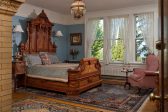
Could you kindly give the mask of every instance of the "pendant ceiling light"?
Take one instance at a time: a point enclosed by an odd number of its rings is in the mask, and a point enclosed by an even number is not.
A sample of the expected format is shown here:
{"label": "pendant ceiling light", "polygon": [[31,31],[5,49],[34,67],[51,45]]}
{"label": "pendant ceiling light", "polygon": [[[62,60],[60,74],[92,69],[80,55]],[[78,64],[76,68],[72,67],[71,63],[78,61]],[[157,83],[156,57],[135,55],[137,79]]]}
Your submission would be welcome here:
{"label": "pendant ceiling light", "polygon": [[81,0],[74,0],[74,1],[71,5],[71,14],[75,17],[73,18],[79,19],[80,18],[85,14],[86,10],[85,3]]}

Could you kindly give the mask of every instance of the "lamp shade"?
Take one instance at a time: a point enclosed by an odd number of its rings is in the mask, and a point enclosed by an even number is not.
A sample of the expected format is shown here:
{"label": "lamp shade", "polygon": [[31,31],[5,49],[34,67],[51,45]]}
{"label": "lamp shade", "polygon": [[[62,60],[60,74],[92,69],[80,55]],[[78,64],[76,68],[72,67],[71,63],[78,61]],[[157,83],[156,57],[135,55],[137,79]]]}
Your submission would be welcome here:
{"label": "lamp shade", "polygon": [[16,25],[13,30],[13,32],[24,32],[21,26],[22,25]]}
{"label": "lamp shade", "polygon": [[78,19],[82,17],[85,13],[86,12],[86,8],[85,3],[81,0],[74,0],[74,1],[71,5],[71,13],[74,17],[74,18]]}
{"label": "lamp shade", "polygon": [[60,37],[64,36],[63,35],[61,31],[60,30],[56,32],[55,36]]}

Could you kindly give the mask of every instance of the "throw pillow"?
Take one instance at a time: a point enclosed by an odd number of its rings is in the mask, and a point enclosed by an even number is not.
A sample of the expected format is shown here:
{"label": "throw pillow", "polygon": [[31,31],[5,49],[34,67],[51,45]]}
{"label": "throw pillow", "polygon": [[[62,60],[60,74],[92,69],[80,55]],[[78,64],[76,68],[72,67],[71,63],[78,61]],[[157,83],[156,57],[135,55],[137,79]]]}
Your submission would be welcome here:
{"label": "throw pillow", "polygon": [[40,57],[43,65],[47,65],[48,63],[48,65],[52,63],[51,62],[49,58],[47,53],[40,53]]}

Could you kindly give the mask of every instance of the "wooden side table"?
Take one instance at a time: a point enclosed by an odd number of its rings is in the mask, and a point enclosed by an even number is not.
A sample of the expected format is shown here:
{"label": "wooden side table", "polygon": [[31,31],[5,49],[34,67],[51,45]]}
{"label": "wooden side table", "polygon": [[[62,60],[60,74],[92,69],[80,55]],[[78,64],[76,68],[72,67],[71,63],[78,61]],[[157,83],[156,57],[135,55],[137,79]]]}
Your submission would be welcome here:
{"label": "wooden side table", "polygon": [[14,90],[15,92],[18,84],[17,80],[17,76],[19,76],[23,75],[25,78],[26,70],[26,66],[25,61],[13,61],[12,64],[12,74],[14,82]]}
{"label": "wooden side table", "polygon": [[122,70],[121,71],[121,72],[125,72],[126,74],[126,78],[125,76],[126,79],[126,83],[125,81],[124,88],[126,88],[128,84],[129,88],[129,90],[131,85],[128,81],[128,73],[133,72],[133,71],[128,69],[124,69]]}

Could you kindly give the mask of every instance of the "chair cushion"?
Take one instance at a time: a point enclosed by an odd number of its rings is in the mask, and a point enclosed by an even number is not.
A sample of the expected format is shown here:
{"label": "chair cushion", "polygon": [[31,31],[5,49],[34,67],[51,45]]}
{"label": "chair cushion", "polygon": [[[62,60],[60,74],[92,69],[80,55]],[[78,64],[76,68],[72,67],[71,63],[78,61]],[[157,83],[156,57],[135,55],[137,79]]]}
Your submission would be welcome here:
{"label": "chair cushion", "polygon": [[144,78],[145,75],[133,74],[129,77],[135,81],[138,81]]}

